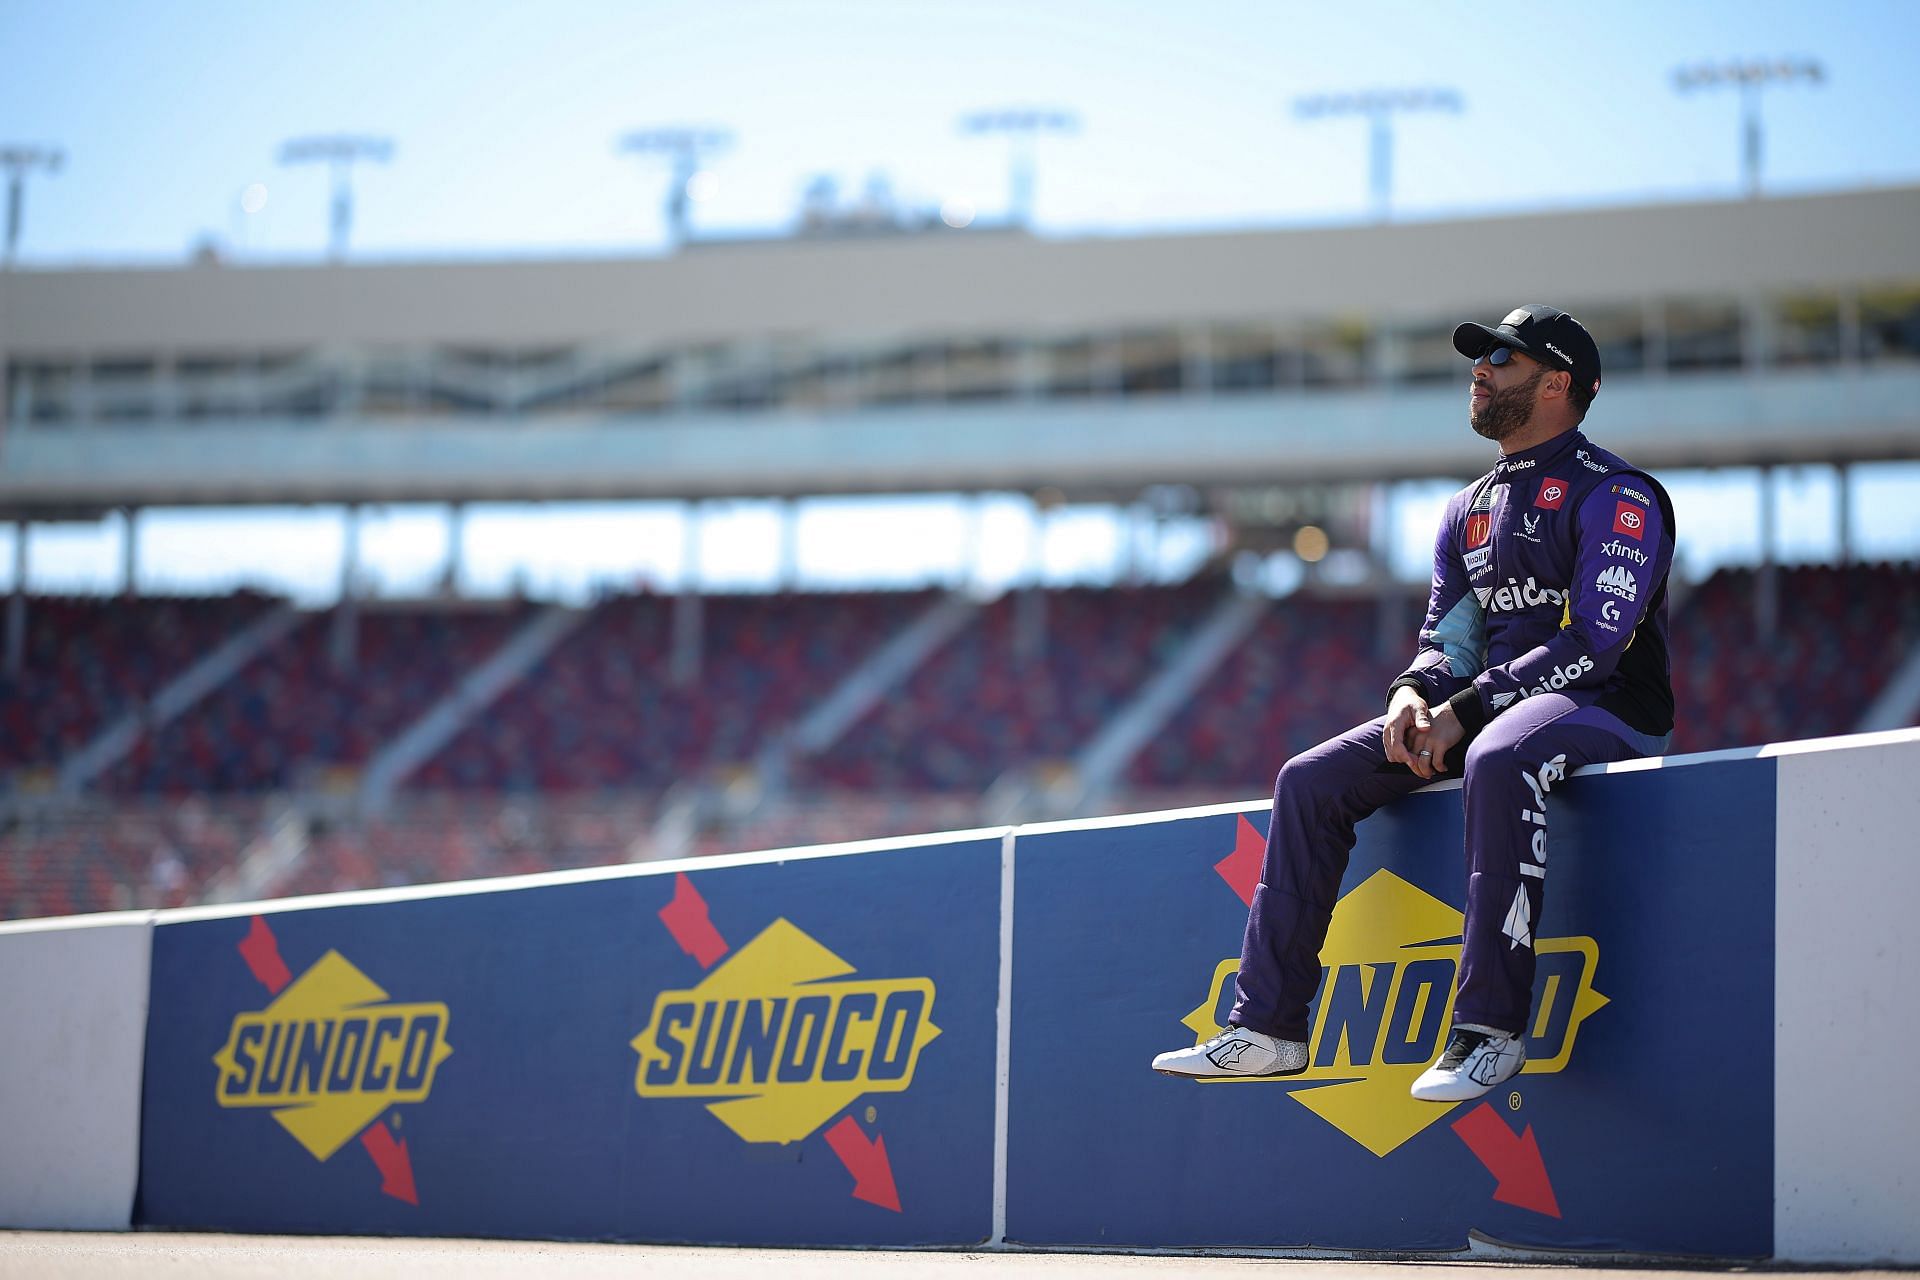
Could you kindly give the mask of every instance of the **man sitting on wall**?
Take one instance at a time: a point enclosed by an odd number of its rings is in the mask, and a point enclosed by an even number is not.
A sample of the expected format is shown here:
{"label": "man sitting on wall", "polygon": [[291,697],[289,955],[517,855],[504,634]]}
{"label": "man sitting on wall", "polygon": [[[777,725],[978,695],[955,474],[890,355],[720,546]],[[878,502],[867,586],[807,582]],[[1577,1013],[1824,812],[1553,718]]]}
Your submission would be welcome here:
{"label": "man sitting on wall", "polygon": [[1547,858],[1547,795],[1568,773],[1583,765],[1664,753],[1674,729],[1665,590],[1675,542],[1672,503],[1652,476],[1589,441],[1579,429],[1602,381],[1598,348],[1582,324],[1557,308],[1531,304],[1511,311],[1496,327],[1464,322],[1454,332],[1455,349],[1472,361],[1469,418],[1473,430],[1500,446],[1495,467],[1450,500],[1437,536],[1430,602],[1412,665],[1390,685],[1387,713],[1288,761],[1278,777],[1262,876],[1251,903],[1229,1025],[1210,1041],[1155,1057],[1156,1071],[1190,1077],[1287,1076],[1308,1066],[1308,1007],[1321,978],[1319,958],[1359,820],[1434,779],[1462,776],[1466,824],[1467,908],[1451,1030],[1440,1057],[1412,1086],[1414,1097],[1444,1103],[1474,1098],[1512,1077],[1523,1066]]}

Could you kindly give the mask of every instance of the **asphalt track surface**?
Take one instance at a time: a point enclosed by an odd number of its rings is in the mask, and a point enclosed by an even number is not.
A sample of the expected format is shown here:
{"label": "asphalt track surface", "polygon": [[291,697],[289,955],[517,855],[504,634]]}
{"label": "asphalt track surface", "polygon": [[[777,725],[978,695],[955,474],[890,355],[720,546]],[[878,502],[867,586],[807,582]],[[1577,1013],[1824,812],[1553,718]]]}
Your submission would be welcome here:
{"label": "asphalt track surface", "polygon": [[[698,1280],[864,1277],[939,1280],[967,1274],[1057,1280],[1222,1280],[1256,1275],[1291,1280],[1565,1280],[1571,1274],[1605,1275],[1611,1280],[1698,1277],[1707,1272],[1478,1262],[1397,1262],[1047,1253],[782,1250],[476,1240],[331,1238],[160,1233],[0,1232],[0,1279],[103,1280],[190,1277],[218,1280],[261,1277],[289,1280],[444,1280],[507,1278],[689,1277]],[[1913,1275],[1894,1271],[1850,1271],[1851,1280]],[[1769,1277],[1807,1276],[1830,1273],[1769,1271]]]}

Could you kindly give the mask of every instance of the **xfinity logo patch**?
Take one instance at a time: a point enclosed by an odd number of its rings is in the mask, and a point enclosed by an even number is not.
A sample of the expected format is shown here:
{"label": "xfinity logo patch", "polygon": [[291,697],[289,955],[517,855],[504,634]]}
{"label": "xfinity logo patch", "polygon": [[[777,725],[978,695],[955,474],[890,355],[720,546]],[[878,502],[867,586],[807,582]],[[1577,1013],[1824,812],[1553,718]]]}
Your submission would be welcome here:
{"label": "xfinity logo patch", "polygon": [[1624,559],[1642,567],[1648,564],[1650,557],[1644,552],[1618,539],[1613,539],[1601,545],[1600,549],[1602,553],[1613,558]]}

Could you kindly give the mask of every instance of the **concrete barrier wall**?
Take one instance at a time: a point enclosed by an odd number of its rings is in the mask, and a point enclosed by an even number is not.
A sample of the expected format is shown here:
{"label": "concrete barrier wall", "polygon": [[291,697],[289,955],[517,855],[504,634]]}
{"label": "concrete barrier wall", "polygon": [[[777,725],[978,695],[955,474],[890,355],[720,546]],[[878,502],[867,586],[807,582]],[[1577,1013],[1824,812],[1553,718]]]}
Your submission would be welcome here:
{"label": "concrete barrier wall", "polygon": [[1920,908],[1920,735],[1910,731],[1774,747],[1779,777],[1775,1026],[1775,1245],[1778,1256],[1847,1262],[1920,1261],[1920,1102],[1912,1085],[1920,1053],[1920,950],[1910,929]]}
{"label": "concrete barrier wall", "polygon": [[[1210,1035],[1224,1014],[1266,818],[1266,804],[161,915],[151,933],[151,976],[99,926],[0,934],[0,971],[40,994],[4,1007],[7,1027],[59,1029],[97,991],[87,1025],[151,990],[144,1040],[102,1057],[70,1035],[16,1036],[5,1057],[7,1122],[63,1131],[66,1121],[16,1099],[75,1073],[75,1095],[143,1089],[138,1141],[125,1106],[71,1195],[30,1222],[69,1226],[88,1197],[126,1217],[127,1162],[141,1163],[136,1225],[259,1231],[597,1238],[766,1244],[1334,1250],[1436,1255],[1500,1252],[1814,1262],[1919,1261],[1920,1115],[1904,1094],[1920,969],[1898,926],[1920,898],[1912,833],[1920,824],[1920,731],[1590,769],[1554,789],[1553,851],[1528,1071],[1485,1099],[1453,1106],[1413,1103],[1405,1087],[1437,1050],[1452,989],[1463,889],[1458,785],[1430,788],[1362,825],[1327,948],[1310,1071],[1297,1079],[1196,1084],[1151,1073],[1153,1053]],[[25,1225],[24,1160],[0,1158],[0,1224]]]}
{"label": "concrete barrier wall", "polygon": [[142,1052],[146,1025],[151,916],[130,914],[0,924],[0,1225],[29,1228],[119,1230],[129,1226],[138,1168]]}

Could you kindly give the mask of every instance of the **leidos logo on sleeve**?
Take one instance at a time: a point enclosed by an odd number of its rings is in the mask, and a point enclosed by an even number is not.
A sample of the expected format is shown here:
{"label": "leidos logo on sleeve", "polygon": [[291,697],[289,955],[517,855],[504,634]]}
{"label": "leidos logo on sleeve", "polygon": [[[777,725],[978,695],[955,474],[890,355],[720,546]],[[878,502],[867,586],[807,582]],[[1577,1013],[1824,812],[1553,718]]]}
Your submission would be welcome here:
{"label": "leidos logo on sleeve", "polygon": [[[1326,970],[1311,1032],[1308,1070],[1296,1076],[1209,1080],[1200,1083],[1265,1083],[1286,1086],[1294,1099],[1377,1156],[1384,1157],[1453,1110],[1411,1098],[1411,1083],[1437,1055],[1449,1025],[1464,919],[1459,911],[1383,868],[1345,896],[1336,909],[1321,956]],[[1580,1024],[1608,1001],[1592,987],[1599,947],[1591,937],[1535,939],[1535,951],[1543,988],[1529,1033],[1527,1073],[1557,1073],[1567,1066]],[[1207,999],[1182,1020],[1201,1044],[1219,1032],[1222,1007],[1231,1001],[1237,957],[1216,965]]]}
{"label": "leidos logo on sleeve", "polygon": [[222,1109],[263,1108],[317,1160],[325,1161],[358,1134],[382,1170],[384,1192],[417,1204],[407,1147],[375,1120],[391,1106],[426,1101],[439,1066],[453,1053],[447,1038],[449,1006],[438,1002],[399,1003],[337,951],[329,950],[297,979],[292,979],[265,918],[257,917],[239,949],[258,979],[276,996],[265,1009],[237,1014],[213,1062],[218,1068],[214,1098]]}
{"label": "leidos logo on sleeve", "polygon": [[659,992],[647,1028],[630,1042],[639,1057],[634,1090],[645,1098],[713,1098],[706,1108],[743,1141],[789,1143],[806,1138],[864,1093],[901,1092],[909,1088],[922,1050],[941,1033],[931,1020],[936,987],[929,978],[847,979],[855,968],[783,918],[776,920],[694,988]]}

